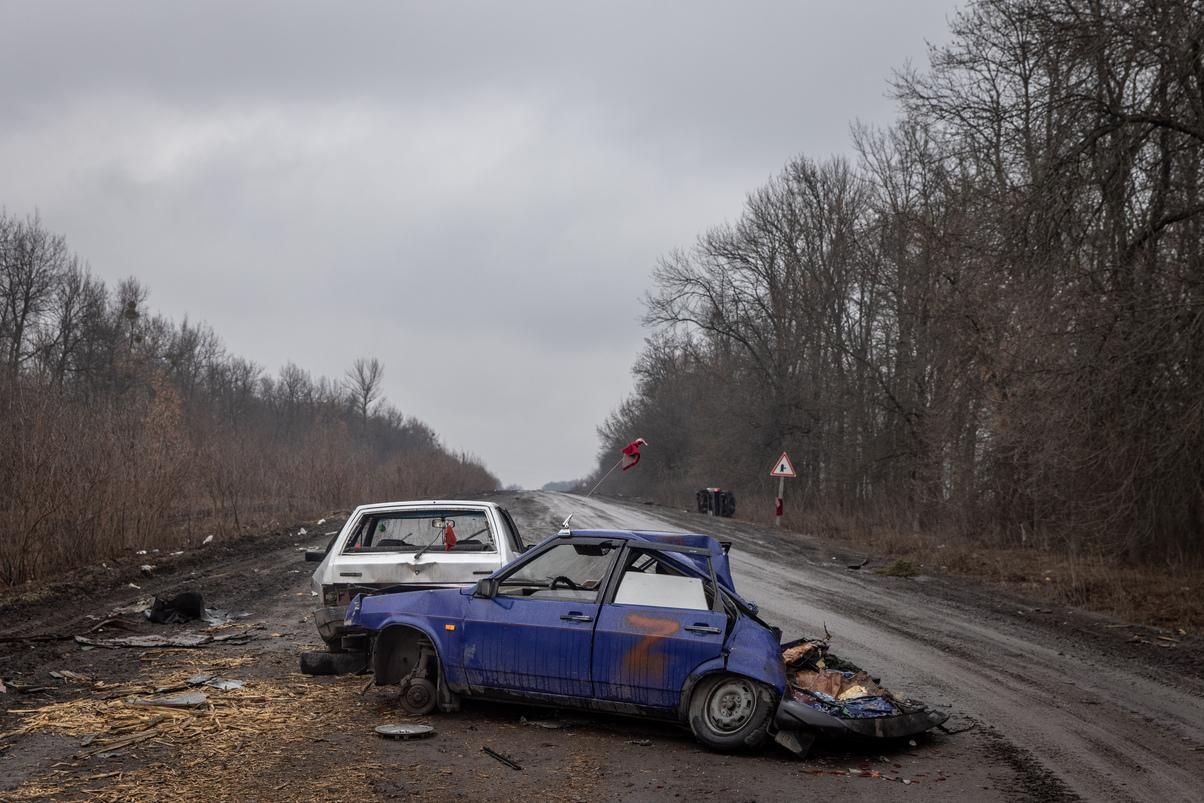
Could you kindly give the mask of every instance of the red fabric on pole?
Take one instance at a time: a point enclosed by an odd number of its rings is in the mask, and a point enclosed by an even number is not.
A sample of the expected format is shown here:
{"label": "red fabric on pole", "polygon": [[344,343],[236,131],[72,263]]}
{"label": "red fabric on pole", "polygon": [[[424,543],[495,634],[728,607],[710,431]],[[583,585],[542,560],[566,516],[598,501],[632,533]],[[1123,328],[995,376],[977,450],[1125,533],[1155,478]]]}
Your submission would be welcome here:
{"label": "red fabric on pole", "polygon": [[622,450],[622,464],[621,468],[625,471],[635,466],[640,461],[640,448],[648,443],[642,438],[638,438],[625,446]]}
{"label": "red fabric on pole", "polygon": [[784,509],[783,500],[781,497],[777,497],[776,501],[775,510],[775,515],[779,517],[783,516],[783,507]]}

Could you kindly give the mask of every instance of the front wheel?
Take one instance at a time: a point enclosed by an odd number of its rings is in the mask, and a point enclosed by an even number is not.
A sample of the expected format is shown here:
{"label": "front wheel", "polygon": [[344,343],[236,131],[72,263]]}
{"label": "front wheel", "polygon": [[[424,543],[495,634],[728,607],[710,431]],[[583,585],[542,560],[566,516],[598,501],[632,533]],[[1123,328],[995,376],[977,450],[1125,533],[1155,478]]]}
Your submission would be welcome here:
{"label": "front wheel", "polygon": [[746,677],[728,674],[721,674],[705,678],[697,685],[690,699],[689,722],[692,732],[703,745],[720,752],[730,752],[758,747],[766,740],[769,725],[774,711],[776,695],[771,689]]}

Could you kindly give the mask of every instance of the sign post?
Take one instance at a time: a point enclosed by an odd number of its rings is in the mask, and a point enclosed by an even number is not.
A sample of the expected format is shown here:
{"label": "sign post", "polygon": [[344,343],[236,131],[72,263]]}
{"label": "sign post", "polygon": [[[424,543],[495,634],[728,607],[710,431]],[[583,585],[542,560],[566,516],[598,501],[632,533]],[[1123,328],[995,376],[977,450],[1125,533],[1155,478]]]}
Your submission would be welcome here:
{"label": "sign post", "polygon": [[786,477],[795,478],[797,474],[786,452],[783,452],[775,464],[770,476],[779,478],[778,490],[775,508],[775,526],[780,527],[784,511],[784,481]]}

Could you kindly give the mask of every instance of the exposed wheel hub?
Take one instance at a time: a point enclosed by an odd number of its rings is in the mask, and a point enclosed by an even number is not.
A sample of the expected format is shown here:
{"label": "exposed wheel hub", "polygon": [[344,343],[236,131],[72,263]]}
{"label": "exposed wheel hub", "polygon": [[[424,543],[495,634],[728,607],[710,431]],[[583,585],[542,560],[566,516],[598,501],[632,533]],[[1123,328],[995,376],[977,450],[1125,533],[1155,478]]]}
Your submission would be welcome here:
{"label": "exposed wheel hub", "polygon": [[711,727],[720,732],[727,733],[735,732],[748,722],[755,709],[755,692],[750,683],[742,680],[731,680],[720,685],[711,694],[706,707],[707,718]]}

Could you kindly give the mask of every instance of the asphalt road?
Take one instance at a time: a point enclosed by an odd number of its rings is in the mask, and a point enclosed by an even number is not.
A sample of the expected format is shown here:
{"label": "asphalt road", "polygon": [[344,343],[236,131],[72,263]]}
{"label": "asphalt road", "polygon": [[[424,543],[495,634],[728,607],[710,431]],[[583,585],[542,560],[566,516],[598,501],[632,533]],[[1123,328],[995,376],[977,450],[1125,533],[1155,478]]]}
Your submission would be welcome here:
{"label": "asphalt road", "polygon": [[[966,581],[936,578],[891,578],[845,567],[861,561],[804,536],[660,507],[537,492],[493,495],[510,509],[528,539],[552,533],[571,511],[574,526],[705,531],[731,541],[736,586],[790,637],[831,632],[834,651],[880,676],[885,685],[951,711],[953,727],[975,726],[967,732],[866,748],[821,744],[801,763],[776,747],[754,756],[720,756],[706,752],[681,728],[639,720],[470,703],[460,713],[426,718],[438,734],[421,742],[390,742],[370,735],[373,725],[399,720],[393,689],[364,689],[364,677],[308,678],[296,673],[298,652],[319,646],[306,612],[312,604],[300,549],[321,540],[313,521],[249,539],[200,547],[159,563],[150,579],[118,568],[36,602],[1,605],[0,675],[11,685],[0,708],[0,799],[179,800],[514,800],[968,800],[1199,800],[1204,768],[1204,687],[1199,639],[1182,639],[1167,648],[1130,641],[1130,627],[1066,608],[1046,610]],[[199,590],[210,605],[251,612],[228,632],[246,632],[243,643],[215,643],[194,649],[82,649],[69,635],[88,633],[141,594]],[[87,755],[93,731],[110,732],[133,698],[200,670],[246,681],[244,690],[208,692],[213,710],[127,747]],[[90,637],[197,632],[199,625],[154,626],[135,616],[120,616]],[[504,753],[523,767],[515,771],[482,752],[483,746]],[[50,634],[69,638],[21,642],[14,637]],[[52,677],[50,671],[72,671],[86,679]],[[19,695],[13,685],[49,688]]]}

